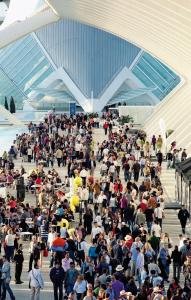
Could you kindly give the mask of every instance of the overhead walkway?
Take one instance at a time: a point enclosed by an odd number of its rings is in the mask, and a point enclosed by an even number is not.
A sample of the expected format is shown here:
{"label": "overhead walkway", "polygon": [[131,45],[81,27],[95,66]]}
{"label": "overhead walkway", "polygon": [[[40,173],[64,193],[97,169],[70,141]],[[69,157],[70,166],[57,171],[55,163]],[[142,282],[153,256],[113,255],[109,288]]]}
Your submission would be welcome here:
{"label": "overhead walkway", "polygon": [[10,125],[21,126],[23,126],[23,123],[17,118],[16,118],[14,114],[12,114],[1,105],[0,106],[0,115],[10,123]]}

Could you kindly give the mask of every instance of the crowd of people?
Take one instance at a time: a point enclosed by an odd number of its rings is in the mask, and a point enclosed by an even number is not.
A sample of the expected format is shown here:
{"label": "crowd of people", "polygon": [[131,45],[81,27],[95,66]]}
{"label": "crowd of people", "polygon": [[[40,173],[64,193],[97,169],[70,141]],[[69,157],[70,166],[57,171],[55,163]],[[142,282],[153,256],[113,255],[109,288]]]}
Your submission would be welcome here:
{"label": "crowd of people", "polygon": [[[163,140],[160,135],[149,141],[144,132],[125,125],[117,127],[117,116],[106,112],[102,116],[81,114],[70,116],[51,113],[40,124],[29,123],[28,132],[17,135],[10,150],[4,152],[0,161],[0,249],[3,254],[0,264],[0,299],[5,300],[7,291],[12,300],[16,299],[10,287],[11,271],[11,263],[15,264],[15,282],[21,285],[22,268],[24,260],[23,243],[29,247],[29,258],[28,275],[31,292],[31,300],[40,300],[40,289],[45,287],[43,275],[44,260],[50,259],[50,280],[53,284],[55,300],[69,299],[86,300],[105,300],[128,299],[152,300],[165,299],[173,300],[190,299],[191,295],[191,240],[185,236],[186,221],[190,218],[186,208],[182,207],[178,214],[183,232],[179,236],[179,244],[175,245],[168,233],[163,231],[163,221],[165,217],[165,198],[160,178],[164,156],[163,152]],[[103,129],[103,139],[95,140],[94,134],[98,127]],[[17,160],[21,161],[21,167],[16,169],[15,165]],[[173,273],[170,277],[170,265],[172,265]],[[182,152],[180,160],[186,159]],[[36,206],[31,199],[36,197]],[[30,240],[21,242],[22,237]],[[172,147],[169,152],[176,153]],[[31,170],[26,169],[31,165]]]}

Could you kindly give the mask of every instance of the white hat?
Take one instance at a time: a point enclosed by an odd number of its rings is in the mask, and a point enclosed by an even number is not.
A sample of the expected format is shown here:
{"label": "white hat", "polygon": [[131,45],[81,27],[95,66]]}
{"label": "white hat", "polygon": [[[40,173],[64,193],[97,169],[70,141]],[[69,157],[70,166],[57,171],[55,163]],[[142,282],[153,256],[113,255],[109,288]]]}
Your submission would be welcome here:
{"label": "white hat", "polygon": [[128,241],[132,239],[133,238],[129,235],[126,235],[125,237],[125,241]]}
{"label": "white hat", "polygon": [[124,269],[122,265],[118,265],[116,268],[116,271],[123,271],[123,269]]}

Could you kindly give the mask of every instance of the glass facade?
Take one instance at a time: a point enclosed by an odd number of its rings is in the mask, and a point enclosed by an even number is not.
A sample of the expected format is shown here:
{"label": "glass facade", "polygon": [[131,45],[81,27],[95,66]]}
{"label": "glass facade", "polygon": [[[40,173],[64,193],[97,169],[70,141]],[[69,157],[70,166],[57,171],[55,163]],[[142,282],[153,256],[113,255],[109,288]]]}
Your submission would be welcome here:
{"label": "glass facade", "polygon": [[53,68],[48,60],[40,48],[38,44],[31,34],[0,50],[0,80],[1,84],[0,89],[0,99],[1,103],[4,103],[4,98],[6,95],[9,99],[12,95],[15,100],[18,109],[22,107],[23,100],[26,100],[31,90],[35,88],[46,78],[53,72]]}
{"label": "glass facade", "polygon": [[171,70],[166,66],[158,60],[154,58],[149,54],[144,52],[138,62],[133,68],[133,72],[140,81],[147,87],[154,87],[153,94],[158,97],[157,98],[161,100],[171,92],[177,85],[181,81],[179,76],[178,76]]}
{"label": "glass facade", "polygon": [[[0,50],[0,103],[4,104],[5,95],[9,99],[12,95],[15,100],[17,108],[21,109],[23,105],[23,100],[27,100],[32,94],[34,90],[36,104],[36,108],[46,108],[46,95],[35,91],[46,78],[55,71],[49,60],[50,57],[57,68],[63,68],[86,98],[100,98],[109,85],[124,67],[129,68],[134,75],[142,82],[143,86],[139,86],[144,90],[136,90],[124,84],[119,89],[109,101],[109,103],[126,102],[130,105],[143,104],[152,104],[151,100],[145,98],[148,93],[159,102],[180,83],[180,77],[158,60],[146,53],[134,45],[113,35],[93,27],[69,20],[61,20],[58,22],[44,27],[36,32],[37,39],[31,34],[19,40]],[[64,101],[74,101],[73,96],[68,89],[61,87],[59,80],[57,85],[47,87],[53,90],[61,90],[62,94],[55,94],[50,101],[56,102],[59,107],[63,104],[59,102],[62,98],[64,106]],[[51,104],[47,102],[47,109]]]}

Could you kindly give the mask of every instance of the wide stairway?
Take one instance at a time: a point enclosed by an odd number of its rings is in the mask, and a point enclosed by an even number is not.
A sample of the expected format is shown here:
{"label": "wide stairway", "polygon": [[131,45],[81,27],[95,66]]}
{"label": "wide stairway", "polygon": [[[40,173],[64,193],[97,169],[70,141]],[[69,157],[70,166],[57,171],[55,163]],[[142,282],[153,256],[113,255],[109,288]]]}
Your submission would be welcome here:
{"label": "wide stairway", "polygon": [[21,126],[23,126],[23,124],[19,119],[15,117],[15,115],[10,113],[9,111],[4,108],[4,106],[0,105],[0,113],[1,117],[2,117],[10,123],[10,125]]}

